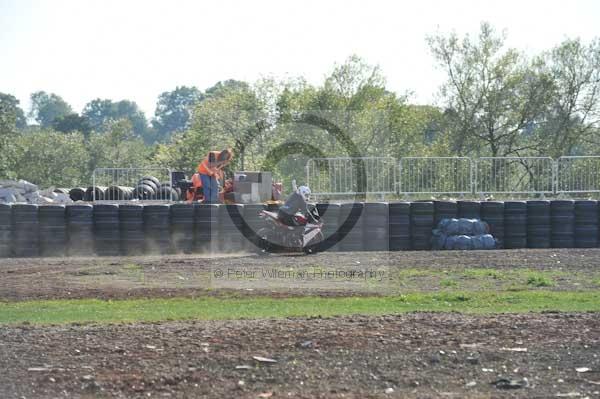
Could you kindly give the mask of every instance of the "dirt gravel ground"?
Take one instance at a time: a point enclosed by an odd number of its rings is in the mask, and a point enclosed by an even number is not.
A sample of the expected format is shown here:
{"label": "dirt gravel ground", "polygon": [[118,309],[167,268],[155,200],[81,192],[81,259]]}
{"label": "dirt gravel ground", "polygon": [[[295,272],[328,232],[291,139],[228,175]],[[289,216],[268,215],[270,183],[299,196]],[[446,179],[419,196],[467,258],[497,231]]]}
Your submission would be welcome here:
{"label": "dirt gravel ground", "polygon": [[[452,251],[325,253],[312,256],[280,255],[265,257],[249,254],[235,254],[215,256],[181,255],[148,257],[90,258],[64,258],[0,259],[0,300],[54,299],[61,298],[102,298],[106,299],[152,297],[172,297],[227,294],[231,292],[215,285],[212,273],[216,270],[253,270],[266,267],[276,267],[281,270],[321,267],[374,269],[383,268],[393,273],[401,273],[401,279],[387,285],[355,286],[346,283],[314,290],[309,286],[288,287],[285,283],[275,287],[266,287],[261,280],[254,290],[237,290],[235,295],[302,295],[306,294],[331,295],[373,295],[411,291],[430,291],[440,289],[440,280],[445,272],[463,270],[468,268],[496,270],[509,273],[526,269],[551,273],[556,284],[545,289],[560,290],[597,290],[600,286],[600,249],[552,249],[547,250],[475,251]],[[477,287],[470,285],[468,279],[462,278],[454,288],[467,290],[508,288],[514,281],[507,277],[504,287],[499,279],[490,279],[493,284]]]}
{"label": "dirt gravel ground", "polygon": [[[496,397],[547,398],[553,397],[600,398],[600,317],[596,314],[562,314],[554,313],[481,316],[453,314],[415,313],[393,316],[368,317],[364,316],[303,319],[177,322],[147,324],[38,327],[0,327],[0,398],[107,397],[289,398],[485,398]],[[254,355],[272,359],[274,363],[256,361]]]}
{"label": "dirt gravel ground", "polygon": [[[600,398],[600,315],[596,313],[548,313],[473,315],[453,313],[412,313],[398,315],[220,321],[197,321],[103,325],[35,326],[27,325],[0,326],[0,398],[94,398],[98,397],[257,398],[547,398],[551,397]],[[88,258],[0,259],[0,301],[64,298],[125,298],[215,295],[377,295],[385,292],[347,288],[313,290],[300,287],[292,289],[222,290],[215,287],[210,277],[215,270],[272,267],[287,269],[315,268],[385,267],[403,278],[394,287],[401,290],[428,291],[441,289],[440,279],[455,278],[452,288],[471,290],[508,289],[497,284],[523,279],[520,270],[539,272],[552,279],[553,285],[540,288],[546,290],[598,290],[600,285],[600,250],[567,249],[464,252],[328,253],[311,256],[274,256],[266,258],[248,254],[233,254],[209,257],[200,255],[128,258]],[[466,270],[477,277],[478,286],[472,286]],[[275,360],[269,363],[255,356]]]}

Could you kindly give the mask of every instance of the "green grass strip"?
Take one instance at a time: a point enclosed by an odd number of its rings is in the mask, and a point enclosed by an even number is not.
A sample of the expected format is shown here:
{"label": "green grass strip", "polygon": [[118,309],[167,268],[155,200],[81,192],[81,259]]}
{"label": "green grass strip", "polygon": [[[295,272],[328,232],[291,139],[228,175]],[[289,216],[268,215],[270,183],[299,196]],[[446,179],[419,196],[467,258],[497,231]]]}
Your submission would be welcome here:
{"label": "green grass strip", "polygon": [[419,293],[386,297],[356,297],[328,298],[315,296],[291,298],[254,297],[250,298],[214,298],[210,297],[194,298],[114,300],[108,301],[91,299],[73,300],[49,300],[0,303],[0,324],[17,324],[25,322],[35,324],[94,323],[113,323],[143,321],[182,320],[191,319],[208,320],[253,318],[275,318],[307,316],[328,316],[358,314],[369,315],[390,314],[415,311],[436,311],[443,312],[454,311],[468,313],[538,312],[544,310],[577,312],[600,311],[600,291],[573,292],[553,291],[475,292],[453,292]]}

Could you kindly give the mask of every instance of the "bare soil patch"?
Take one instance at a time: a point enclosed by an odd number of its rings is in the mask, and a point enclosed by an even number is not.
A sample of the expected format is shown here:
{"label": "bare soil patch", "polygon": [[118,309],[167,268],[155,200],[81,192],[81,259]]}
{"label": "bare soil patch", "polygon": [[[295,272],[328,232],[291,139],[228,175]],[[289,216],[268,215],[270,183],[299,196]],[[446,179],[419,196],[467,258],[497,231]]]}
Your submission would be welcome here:
{"label": "bare soil patch", "polygon": [[[551,280],[551,284],[540,288],[554,290],[597,290],[600,286],[600,249],[550,249],[552,250],[454,251],[325,253],[312,256],[282,255],[263,257],[251,254],[235,254],[215,256],[183,255],[144,257],[124,257],[0,259],[0,300],[56,299],[61,298],[95,298],[108,299],[154,297],[190,297],[202,295],[254,295],[293,296],[310,294],[334,296],[391,294],[412,291],[434,291],[442,289],[484,290],[531,289],[537,286],[527,284],[527,276],[518,274],[521,270],[531,270],[546,273]],[[393,282],[385,285],[355,286],[340,284],[315,290],[310,287],[295,286],[291,288],[284,286],[270,287],[259,282],[253,290],[235,289],[223,289],[214,286],[211,273],[216,270],[256,270],[272,267],[282,270],[322,267],[330,269],[359,268],[363,269],[386,268],[394,277]],[[462,273],[466,269],[496,270],[499,274],[474,276]]]}
{"label": "bare soil patch", "polygon": [[[554,313],[482,316],[453,314],[415,313],[394,316],[372,317],[362,316],[306,319],[175,322],[148,324],[41,327],[0,327],[0,397],[213,397],[272,398],[285,397],[316,398],[366,398],[409,397],[420,398],[557,397],[600,397],[600,317],[596,314],[562,314]],[[276,363],[258,362],[253,355],[274,359]]]}

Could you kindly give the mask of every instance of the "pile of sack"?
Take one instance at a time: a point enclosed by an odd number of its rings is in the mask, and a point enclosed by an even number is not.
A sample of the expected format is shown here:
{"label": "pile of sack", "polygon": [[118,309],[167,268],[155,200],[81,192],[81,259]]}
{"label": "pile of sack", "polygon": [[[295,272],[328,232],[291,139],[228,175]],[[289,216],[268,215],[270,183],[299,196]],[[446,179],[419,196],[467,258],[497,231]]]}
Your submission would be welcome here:
{"label": "pile of sack", "polygon": [[19,203],[42,204],[62,204],[71,203],[72,201],[68,195],[63,192],[55,192],[54,188],[50,188],[46,190],[40,191],[36,185],[24,180],[15,181],[11,180],[0,180],[0,203]]}
{"label": "pile of sack", "polygon": [[497,241],[489,232],[489,225],[485,222],[478,219],[469,219],[463,218],[459,219],[453,218],[451,219],[442,219],[433,231],[432,245],[433,249],[458,250],[472,250],[493,249],[497,247]]}

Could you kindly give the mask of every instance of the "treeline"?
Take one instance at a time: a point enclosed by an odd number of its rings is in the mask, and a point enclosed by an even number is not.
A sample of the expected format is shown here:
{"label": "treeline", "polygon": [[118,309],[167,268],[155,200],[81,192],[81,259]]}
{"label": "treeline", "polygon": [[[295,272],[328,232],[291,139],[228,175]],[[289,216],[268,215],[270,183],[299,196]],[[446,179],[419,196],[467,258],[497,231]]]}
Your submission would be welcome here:
{"label": "treeline", "polygon": [[139,167],[156,164],[190,172],[209,149],[233,147],[236,157],[232,169],[268,169],[285,179],[293,177],[302,180],[307,158],[320,157],[363,156],[547,156],[600,154],[600,40],[585,43],[578,39],[568,39],[548,50],[532,56],[507,47],[503,35],[484,22],[477,37],[438,34],[428,37],[427,43],[439,68],[446,73],[447,79],[440,89],[437,104],[417,105],[411,103],[411,94],[390,92],[380,69],[354,55],[335,67],[319,86],[310,85],[302,78],[285,80],[263,79],[253,83],[232,80],[221,82],[203,91],[195,87],[178,87],[159,96],[155,113],[150,121],[133,101],[94,99],[78,114],[58,94],[39,92],[31,94],[31,109],[25,114],[16,98],[8,94],[0,94],[0,178],[23,178],[43,186],[69,186],[89,184],[93,170],[98,167]]}

